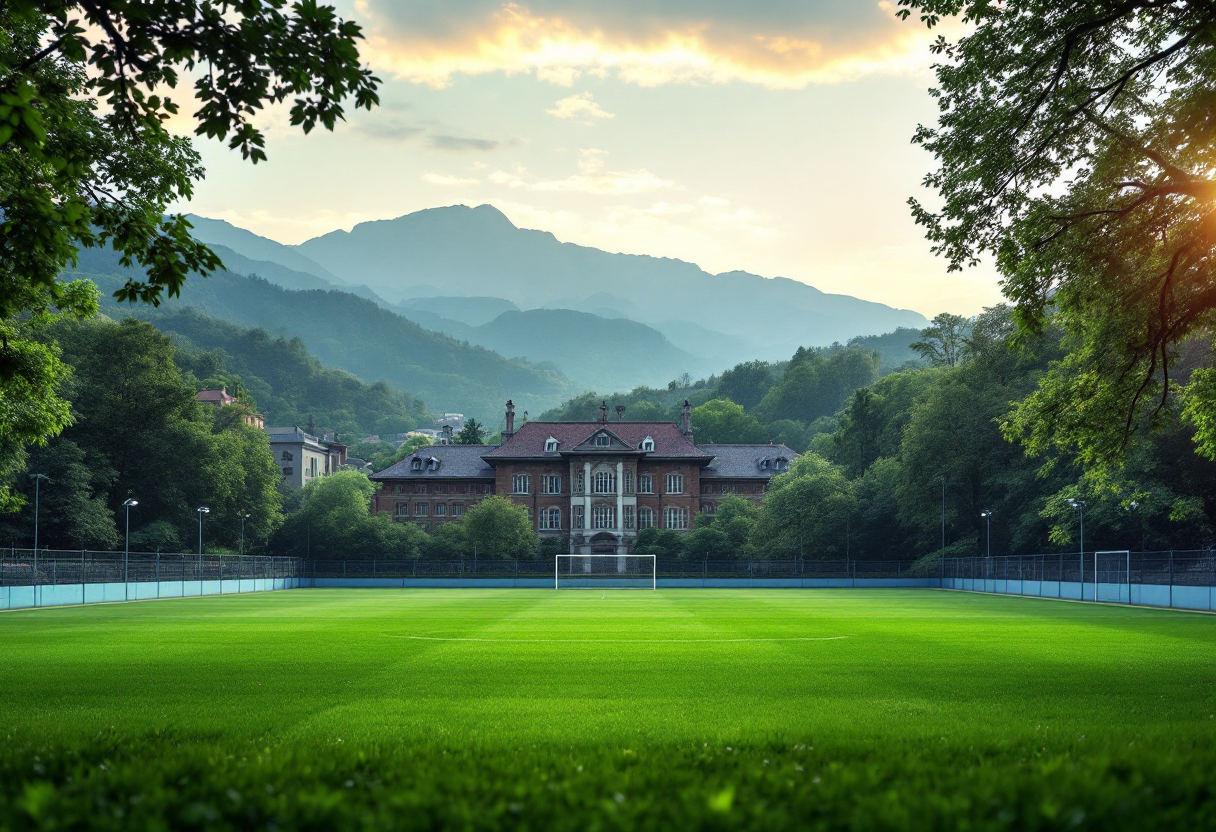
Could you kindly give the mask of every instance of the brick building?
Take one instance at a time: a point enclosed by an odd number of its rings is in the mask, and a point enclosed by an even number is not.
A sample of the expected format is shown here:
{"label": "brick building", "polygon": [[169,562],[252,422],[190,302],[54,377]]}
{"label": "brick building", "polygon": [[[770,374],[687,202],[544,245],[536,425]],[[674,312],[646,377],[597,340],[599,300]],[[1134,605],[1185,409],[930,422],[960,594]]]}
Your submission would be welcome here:
{"label": "brick building", "polygon": [[786,470],[797,454],[784,445],[694,444],[689,403],[685,402],[681,423],[624,421],[608,419],[606,405],[601,406],[596,422],[526,422],[515,432],[513,403],[508,402],[502,446],[447,445],[424,448],[370,478],[383,486],[375,498],[374,510],[426,528],[460,518],[468,507],[490,494],[501,494],[527,509],[534,527],[541,536],[569,537],[572,551],[580,553],[626,553],[632,550],[638,530],[651,527],[683,531],[691,530],[696,512],[713,512],[720,499],[731,494],[759,502],[772,476]]}

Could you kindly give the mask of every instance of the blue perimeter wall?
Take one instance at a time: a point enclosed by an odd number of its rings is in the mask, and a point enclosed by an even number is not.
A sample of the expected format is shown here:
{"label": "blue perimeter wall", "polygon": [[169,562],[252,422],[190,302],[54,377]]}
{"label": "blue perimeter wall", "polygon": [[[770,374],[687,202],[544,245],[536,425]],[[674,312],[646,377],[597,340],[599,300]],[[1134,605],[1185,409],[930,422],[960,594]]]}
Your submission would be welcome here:
{"label": "blue perimeter wall", "polygon": [[1048,598],[1094,601],[1205,611],[1216,611],[1216,587],[1145,584],[1135,584],[1087,583],[1083,587],[1077,582],[1038,581],[947,578],[941,580],[942,588],[947,589]]}
{"label": "blue perimeter wall", "polygon": [[103,583],[0,587],[0,610],[113,602],[213,595],[229,595],[297,588],[302,585],[299,578],[249,579],[239,580],[132,582]]}
{"label": "blue perimeter wall", "polygon": [[[0,610],[167,598],[227,595],[301,588],[523,588],[546,589],[554,587],[550,578],[280,578],[213,581],[178,581],[52,585],[38,585],[36,601],[34,587],[0,587]],[[1034,597],[1095,601],[1095,586],[1089,582],[1082,587],[1076,582],[916,578],[878,579],[737,579],[659,578],[658,588],[937,588]],[[1216,587],[1109,584],[1097,585],[1097,601],[1192,610],[1216,611]]]}

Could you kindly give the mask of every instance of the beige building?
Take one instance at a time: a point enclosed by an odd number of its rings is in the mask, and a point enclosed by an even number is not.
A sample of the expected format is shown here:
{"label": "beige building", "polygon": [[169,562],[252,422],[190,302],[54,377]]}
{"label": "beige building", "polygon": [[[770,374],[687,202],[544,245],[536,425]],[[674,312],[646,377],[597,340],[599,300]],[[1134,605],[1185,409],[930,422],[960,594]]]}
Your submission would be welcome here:
{"label": "beige building", "polygon": [[281,473],[282,481],[299,489],[318,477],[327,476],[346,464],[347,445],[324,441],[307,433],[298,427],[265,427],[275,462]]}

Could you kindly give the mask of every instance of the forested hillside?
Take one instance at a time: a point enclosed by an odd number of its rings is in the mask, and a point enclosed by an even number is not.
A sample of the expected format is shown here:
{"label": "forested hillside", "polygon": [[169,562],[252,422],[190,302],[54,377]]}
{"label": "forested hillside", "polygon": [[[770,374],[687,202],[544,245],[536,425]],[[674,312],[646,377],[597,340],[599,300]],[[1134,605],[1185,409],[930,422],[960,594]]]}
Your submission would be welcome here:
{"label": "forested hillside", "polygon": [[[368,382],[383,381],[417,395],[437,409],[460,410],[476,414],[496,413],[507,398],[536,410],[552,404],[568,391],[568,382],[560,373],[515,360],[508,360],[484,348],[471,346],[426,330],[416,324],[365,299],[340,291],[289,291],[261,279],[220,272],[206,279],[196,278],[187,282],[180,299],[167,300],[159,309],[168,312],[191,306],[227,322],[262,329],[277,336],[298,337],[324,364],[345,369]],[[119,315],[133,315],[150,320],[162,312],[142,306],[121,305],[109,297],[127,277],[113,252],[82,251],[77,274],[93,279],[102,290],[103,309]]]}
{"label": "forested hillside", "polygon": [[150,315],[149,319],[158,329],[171,335],[177,347],[174,360],[199,388],[226,385],[230,393],[240,392],[271,425],[312,425],[316,433],[338,433],[343,442],[369,434],[391,435],[427,425],[432,418],[422,400],[380,381],[369,385],[347,371],[328,368],[310,354],[301,339],[275,337],[260,329],[247,329],[223,322],[190,308]]}

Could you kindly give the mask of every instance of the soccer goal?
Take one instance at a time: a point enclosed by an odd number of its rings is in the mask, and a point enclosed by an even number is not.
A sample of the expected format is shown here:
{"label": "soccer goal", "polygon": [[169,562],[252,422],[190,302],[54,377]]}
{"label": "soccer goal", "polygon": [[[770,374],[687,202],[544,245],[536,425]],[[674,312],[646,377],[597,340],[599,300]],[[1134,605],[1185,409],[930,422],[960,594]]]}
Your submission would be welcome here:
{"label": "soccer goal", "polygon": [[1131,587],[1130,550],[1107,550],[1105,551],[1095,551],[1093,568],[1095,584],[1095,601],[1114,603],[1122,602],[1131,603]]}
{"label": "soccer goal", "polygon": [[584,554],[557,554],[555,558],[555,589],[646,589],[655,590],[657,586],[656,574],[657,568],[656,557],[652,555]]}

